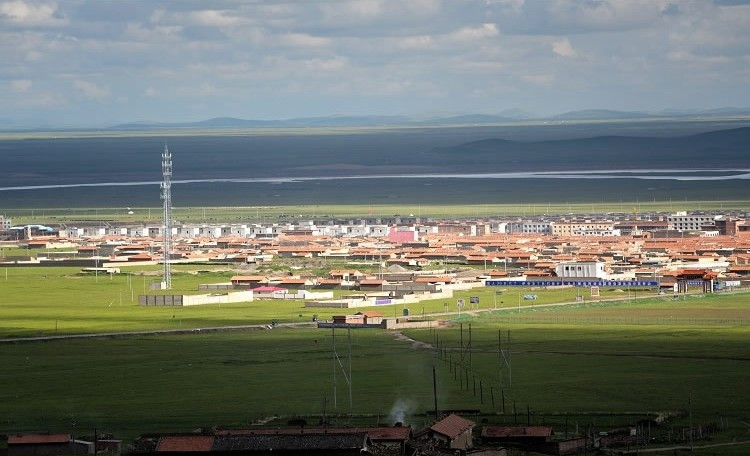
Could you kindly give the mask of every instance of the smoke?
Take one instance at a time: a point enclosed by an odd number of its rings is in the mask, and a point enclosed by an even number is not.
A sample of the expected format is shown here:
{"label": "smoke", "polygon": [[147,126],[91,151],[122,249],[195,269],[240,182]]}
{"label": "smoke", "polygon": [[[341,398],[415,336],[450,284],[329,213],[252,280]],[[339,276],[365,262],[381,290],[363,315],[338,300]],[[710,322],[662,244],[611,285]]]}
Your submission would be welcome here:
{"label": "smoke", "polygon": [[409,415],[415,411],[416,407],[416,401],[409,399],[397,399],[393,405],[389,413],[389,422],[394,423],[399,422],[403,424],[407,424],[406,420]]}

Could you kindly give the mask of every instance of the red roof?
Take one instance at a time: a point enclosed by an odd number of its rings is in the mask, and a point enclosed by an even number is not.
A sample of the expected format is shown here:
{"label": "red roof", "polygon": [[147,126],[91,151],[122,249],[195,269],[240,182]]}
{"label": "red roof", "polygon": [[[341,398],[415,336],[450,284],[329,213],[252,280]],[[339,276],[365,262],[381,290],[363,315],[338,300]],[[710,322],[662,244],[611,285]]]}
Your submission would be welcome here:
{"label": "red roof", "polygon": [[42,444],[65,443],[71,441],[71,434],[27,434],[23,435],[17,434],[17,435],[8,435],[8,444]]}
{"label": "red roof", "polygon": [[453,276],[424,276],[415,278],[414,283],[435,283],[442,282],[449,283],[453,281]]}
{"label": "red roof", "polygon": [[284,291],[284,292],[288,291],[287,289],[279,287],[269,286],[260,286],[262,287],[253,288],[252,291],[257,292],[279,292]]}
{"label": "red roof", "polygon": [[161,452],[190,452],[194,451],[199,452],[203,452],[210,451],[213,445],[214,440],[214,436],[166,436],[160,438],[156,451]]}
{"label": "red roof", "polygon": [[230,280],[233,282],[237,281],[258,282],[268,281],[268,278],[266,276],[254,275],[236,275],[238,276],[233,276]]}
{"label": "red roof", "polygon": [[511,437],[548,437],[552,435],[552,427],[544,426],[512,426],[508,427],[500,426],[485,426],[482,430],[481,436],[484,437],[496,438]]}
{"label": "red roof", "polygon": [[297,435],[306,434],[310,435],[317,434],[334,434],[367,433],[370,439],[374,441],[391,440],[406,440],[410,437],[411,429],[409,426],[395,426],[393,427],[374,427],[352,428],[305,428],[269,429],[239,429],[217,430],[215,435]]}
{"label": "red roof", "polygon": [[432,425],[430,429],[435,432],[446,436],[450,438],[455,438],[467,430],[471,429],[476,424],[471,421],[454,414],[451,414]]}

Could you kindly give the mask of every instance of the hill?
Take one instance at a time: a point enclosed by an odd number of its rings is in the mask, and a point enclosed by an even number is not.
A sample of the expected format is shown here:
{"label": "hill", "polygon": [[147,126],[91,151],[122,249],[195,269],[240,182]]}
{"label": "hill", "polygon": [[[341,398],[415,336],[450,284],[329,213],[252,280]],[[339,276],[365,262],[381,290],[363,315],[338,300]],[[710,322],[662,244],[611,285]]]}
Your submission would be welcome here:
{"label": "hill", "polygon": [[433,149],[434,158],[438,162],[458,164],[465,163],[484,163],[487,168],[502,165],[506,171],[537,170],[557,170],[610,169],[615,168],[632,169],[673,167],[678,168],[694,168],[739,167],[750,166],[750,159],[746,152],[746,146],[750,140],[750,126],[680,137],[658,138],[615,136],[603,136],[587,138],[529,142],[511,141],[494,138],[470,142],[451,147]]}

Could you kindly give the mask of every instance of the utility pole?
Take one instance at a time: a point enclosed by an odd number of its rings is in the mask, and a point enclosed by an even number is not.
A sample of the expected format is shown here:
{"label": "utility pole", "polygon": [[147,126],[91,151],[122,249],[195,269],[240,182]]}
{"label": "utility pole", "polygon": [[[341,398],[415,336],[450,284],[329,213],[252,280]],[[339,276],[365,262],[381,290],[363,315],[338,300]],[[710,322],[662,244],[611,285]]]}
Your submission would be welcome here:
{"label": "utility pole", "polygon": [[337,368],[336,364],[337,360],[335,341],[335,326],[332,326],[332,350],[333,372],[333,394],[334,408],[337,408],[337,391],[336,372]]}
{"label": "utility pole", "polygon": [[432,369],[433,377],[433,385],[434,403],[434,407],[435,419],[438,420],[439,418],[438,403],[437,396],[436,375],[436,370],[434,365]]}

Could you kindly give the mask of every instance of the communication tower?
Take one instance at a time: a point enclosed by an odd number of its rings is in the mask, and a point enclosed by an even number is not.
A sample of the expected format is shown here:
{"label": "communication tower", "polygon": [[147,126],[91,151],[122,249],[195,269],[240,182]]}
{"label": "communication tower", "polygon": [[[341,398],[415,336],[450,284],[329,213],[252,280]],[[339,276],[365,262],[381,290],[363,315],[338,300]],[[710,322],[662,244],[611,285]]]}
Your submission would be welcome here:
{"label": "communication tower", "polygon": [[170,262],[171,240],[171,228],[172,224],[171,215],[172,210],[171,193],[172,159],[166,143],[162,155],[162,164],[163,180],[161,184],[161,198],[163,201],[163,243],[162,247],[163,253],[163,280],[161,284],[162,289],[171,289],[171,267]]}

